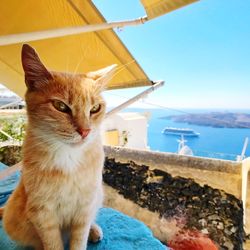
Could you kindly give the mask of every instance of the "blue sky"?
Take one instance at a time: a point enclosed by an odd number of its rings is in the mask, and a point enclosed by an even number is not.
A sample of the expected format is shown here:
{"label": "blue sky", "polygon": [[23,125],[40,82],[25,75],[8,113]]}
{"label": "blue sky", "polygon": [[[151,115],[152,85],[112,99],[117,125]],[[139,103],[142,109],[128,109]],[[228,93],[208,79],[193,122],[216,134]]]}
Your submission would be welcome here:
{"label": "blue sky", "polygon": [[[201,0],[201,1],[175,11],[151,21],[141,26],[124,28],[118,35],[151,79],[155,80],[162,79],[166,82],[164,87],[156,91],[148,97],[148,101],[169,107],[182,108],[211,108],[234,109],[250,109],[250,14],[250,1],[238,0]],[[139,0],[128,0],[124,1],[110,0],[93,0],[96,5],[108,21],[115,21],[135,18],[146,15]],[[144,88],[137,88],[128,90],[110,91],[104,95],[112,106],[121,102],[121,98],[113,96],[113,94],[130,97],[140,92]]]}

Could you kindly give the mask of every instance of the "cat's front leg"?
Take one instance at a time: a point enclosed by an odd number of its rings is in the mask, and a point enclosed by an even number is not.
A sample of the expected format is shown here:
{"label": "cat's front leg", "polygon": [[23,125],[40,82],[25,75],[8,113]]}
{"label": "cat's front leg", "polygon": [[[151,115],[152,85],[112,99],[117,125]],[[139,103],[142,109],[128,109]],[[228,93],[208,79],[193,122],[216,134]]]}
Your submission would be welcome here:
{"label": "cat's front leg", "polygon": [[62,241],[60,228],[55,216],[49,212],[49,210],[40,208],[36,210],[34,207],[29,209],[28,213],[28,217],[29,219],[32,223],[40,238],[42,242],[43,248],[45,250],[62,250],[64,249],[63,245],[63,241]]}
{"label": "cat's front leg", "polygon": [[72,224],[70,232],[70,250],[86,250],[87,246],[88,239],[90,228],[90,223],[88,223],[81,221],[79,221]]}

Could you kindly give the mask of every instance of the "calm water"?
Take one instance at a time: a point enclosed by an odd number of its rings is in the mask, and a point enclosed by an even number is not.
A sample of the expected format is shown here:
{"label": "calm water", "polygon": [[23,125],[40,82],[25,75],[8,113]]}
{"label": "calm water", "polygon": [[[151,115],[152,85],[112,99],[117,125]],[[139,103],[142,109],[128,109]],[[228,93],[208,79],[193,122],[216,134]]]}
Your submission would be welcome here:
{"label": "calm water", "polygon": [[[187,140],[186,144],[191,148],[196,156],[199,156],[215,158],[219,158],[231,160],[235,160],[237,155],[241,154],[245,138],[248,136],[250,140],[250,129],[224,128],[216,128],[204,126],[190,125],[190,124],[174,122],[170,120],[165,119],[161,119],[161,117],[176,114],[181,114],[173,111],[153,109],[152,110],[128,109],[127,112],[132,111],[144,112],[147,111],[151,113],[151,117],[149,121],[148,134],[148,144],[151,150],[154,150],[166,152],[177,152],[178,148],[178,136],[168,135],[162,134],[161,132],[166,126],[180,128],[190,128],[195,131],[200,133],[200,137],[188,138],[184,138]],[[249,145],[246,152],[246,156],[250,156],[250,145]],[[194,113],[195,112],[209,112],[207,111],[188,110],[188,112]]]}

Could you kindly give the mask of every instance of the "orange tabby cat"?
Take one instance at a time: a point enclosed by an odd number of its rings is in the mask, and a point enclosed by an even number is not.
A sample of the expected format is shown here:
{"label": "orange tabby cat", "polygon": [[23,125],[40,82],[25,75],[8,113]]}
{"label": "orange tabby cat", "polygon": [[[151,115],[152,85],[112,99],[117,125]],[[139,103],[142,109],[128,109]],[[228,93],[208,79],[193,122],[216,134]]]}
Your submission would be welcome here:
{"label": "orange tabby cat", "polygon": [[100,135],[100,125],[105,115],[105,103],[100,94],[114,70],[113,66],[94,72],[75,75],[48,71],[42,63],[33,48],[25,44],[22,49],[22,63],[25,74],[25,80],[27,87],[25,98],[27,106],[28,122],[26,137],[23,147],[23,165],[21,181],[9,199],[4,210],[3,218],[4,228],[11,238],[25,245],[32,246],[36,249],[55,250],[63,250],[62,232],[67,231],[70,236],[70,250],[81,250],[86,249],[88,236],[90,240],[97,241],[102,238],[102,231],[94,222],[96,214],[102,203],[102,171],[104,156]]}

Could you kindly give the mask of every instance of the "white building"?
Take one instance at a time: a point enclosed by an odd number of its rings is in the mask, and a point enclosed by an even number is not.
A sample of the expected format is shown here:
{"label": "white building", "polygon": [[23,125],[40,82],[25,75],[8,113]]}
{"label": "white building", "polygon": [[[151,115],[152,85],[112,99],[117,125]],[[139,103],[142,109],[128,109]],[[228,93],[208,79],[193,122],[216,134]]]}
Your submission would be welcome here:
{"label": "white building", "polygon": [[107,118],[104,123],[103,128],[104,134],[103,132],[104,145],[121,146],[137,149],[148,149],[147,142],[147,136],[148,116],[147,114],[133,113],[117,113]]}

